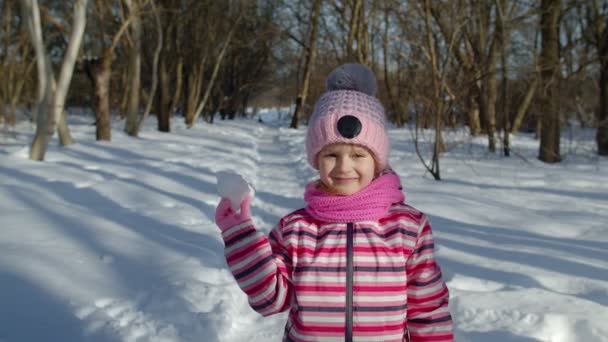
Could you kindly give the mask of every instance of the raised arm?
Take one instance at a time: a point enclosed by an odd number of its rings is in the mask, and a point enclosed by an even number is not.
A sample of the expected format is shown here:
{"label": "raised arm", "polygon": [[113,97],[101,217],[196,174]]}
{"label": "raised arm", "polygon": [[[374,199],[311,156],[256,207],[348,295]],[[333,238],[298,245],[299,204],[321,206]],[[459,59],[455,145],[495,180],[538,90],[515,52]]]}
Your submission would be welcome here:
{"label": "raised arm", "polygon": [[230,269],[241,289],[247,294],[250,306],[262,315],[267,316],[287,310],[290,306],[290,301],[292,288],[289,279],[291,264],[282,244],[281,229],[281,224],[274,228],[268,237],[256,230],[250,215],[249,206],[251,198],[247,198],[241,205],[240,213],[235,213],[230,207],[230,201],[223,199],[219,204],[216,211],[216,223],[222,232],[222,236],[225,244],[225,256]]}

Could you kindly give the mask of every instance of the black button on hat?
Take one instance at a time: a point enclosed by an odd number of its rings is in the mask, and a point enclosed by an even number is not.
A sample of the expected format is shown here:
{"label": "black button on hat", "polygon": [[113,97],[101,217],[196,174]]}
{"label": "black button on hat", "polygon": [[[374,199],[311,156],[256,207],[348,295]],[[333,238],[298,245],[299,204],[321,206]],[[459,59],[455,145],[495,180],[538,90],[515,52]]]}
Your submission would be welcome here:
{"label": "black button on hat", "polygon": [[362,125],[359,119],[351,115],[347,115],[340,118],[337,123],[337,128],[339,133],[344,137],[348,139],[351,139],[359,135],[361,131]]}

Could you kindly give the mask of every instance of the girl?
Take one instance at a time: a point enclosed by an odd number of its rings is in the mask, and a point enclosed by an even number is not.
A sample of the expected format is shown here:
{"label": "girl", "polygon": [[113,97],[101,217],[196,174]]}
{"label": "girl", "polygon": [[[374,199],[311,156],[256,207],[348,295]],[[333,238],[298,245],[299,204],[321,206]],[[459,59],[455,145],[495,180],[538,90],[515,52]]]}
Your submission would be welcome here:
{"label": "girl", "polygon": [[290,310],[282,341],[429,341],[440,342],[453,341],[452,320],[448,308],[448,291],[434,257],[434,244],[430,225],[425,215],[406,204],[398,176],[388,166],[389,142],[385,127],[385,114],[382,104],[375,98],[376,81],[372,71],[359,64],[345,64],[334,70],[327,78],[327,91],[317,102],[307,131],[306,148],[309,163],[319,172],[319,179],[307,185],[305,192],[306,207],[283,217],[268,237],[257,231],[252,222],[249,208],[251,196],[242,202],[238,213],[232,210],[228,199],[221,199],[216,211],[216,222],[222,232],[227,262],[238,284],[248,296],[251,307],[264,316]]}

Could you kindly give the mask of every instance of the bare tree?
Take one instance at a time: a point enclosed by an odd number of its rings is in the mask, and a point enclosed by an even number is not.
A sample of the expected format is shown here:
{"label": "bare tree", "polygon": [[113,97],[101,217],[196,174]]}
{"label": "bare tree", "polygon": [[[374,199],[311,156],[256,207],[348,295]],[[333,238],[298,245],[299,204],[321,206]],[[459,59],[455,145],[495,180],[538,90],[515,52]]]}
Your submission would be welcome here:
{"label": "bare tree", "polygon": [[32,49],[27,38],[27,33],[22,25],[19,25],[18,16],[13,12],[18,9],[19,4],[15,1],[3,1],[0,8],[2,26],[0,28],[0,73],[3,77],[0,80],[0,122],[4,121],[5,126],[14,126],[16,122],[16,108],[19,101],[21,101],[29,82],[33,77],[32,73],[33,67],[37,64],[35,58],[32,58]]}
{"label": "bare tree", "polygon": [[227,50],[238,27],[240,22],[243,18],[244,13],[242,9],[241,9],[226,38],[223,44],[219,54],[216,59],[211,76],[209,80],[203,97],[197,107],[191,118],[186,117],[186,123],[188,128],[192,127],[196,121],[198,117],[202,112],[207,104],[221,65]]}
{"label": "bare tree", "polygon": [[306,55],[304,67],[304,77],[297,97],[295,103],[295,107],[290,126],[292,128],[297,128],[302,110],[306,103],[309,90],[310,79],[312,71],[312,66],[316,53],[316,43],[319,17],[322,0],[315,0],[310,13],[310,32],[307,46],[303,47],[303,53]]}
{"label": "bare tree", "polygon": [[68,47],[63,59],[58,81],[56,84],[49,56],[44,47],[40,17],[40,9],[37,0],[22,0],[22,16],[27,26],[30,37],[36,51],[40,94],[38,106],[37,126],[30,152],[30,159],[40,161],[44,159],[49,139],[59,125],[59,135],[65,139],[69,134],[65,120],[64,111],[65,100],[84,33],[86,22],[86,10],[87,0],[76,0],[74,4],[74,16],[71,35]]}
{"label": "bare tree", "polygon": [[[120,43],[121,39],[126,32],[132,22],[139,19],[139,13],[129,11],[129,16],[119,23],[120,25],[113,33],[106,23],[115,23],[115,20],[106,20],[107,17],[114,19],[115,14],[111,4],[107,2],[96,1],[96,8],[98,23],[97,27],[98,38],[96,42],[101,45],[99,54],[83,60],[85,70],[93,85],[95,96],[96,136],[96,140],[111,140],[111,115],[110,88],[112,76],[112,64],[116,49]],[[112,37],[108,43],[106,36]]]}
{"label": "bare tree", "polygon": [[447,49],[444,54],[443,59],[438,50],[438,44],[434,28],[435,27],[432,12],[431,0],[423,0],[421,4],[421,14],[424,20],[425,38],[425,42],[421,47],[428,62],[431,73],[431,93],[421,97],[424,101],[424,106],[434,122],[434,134],[433,151],[430,163],[428,165],[423,157],[419,147],[419,141],[418,137],[419,123],[416,119],[416,135],[414,141],[418,157],[426,168],[436,180],[441,180],[440,165],[440,154],[444,152],[445,148],[442,135],[445,115],[450,111],[450,102],[454,100],[455,96],[448,86],[447,81],[448,70],[446,66],[452,52],[456,39],[458,31],[462,28],[462,24],[455,28],[448,40],[445,43]]}
{"label": "bare tree", "polygon": [[383,17],[384,30],[382,36],[383,73],[384,83],[386,90],[389,107],[389,117],[392,117],[398,127],[402,127],[408,119],[408,115],[407,106],[403,106],[403,104],[408,102],[396,94],[400,89],[401,84],[397,84],[394,88],[394,82],[391,78],[392,74],[389,70],[389,55],[391,54],[389,33],[391,29],[391,18],[390,13],[393,12],[395,5],[389,0],[384,0]]}

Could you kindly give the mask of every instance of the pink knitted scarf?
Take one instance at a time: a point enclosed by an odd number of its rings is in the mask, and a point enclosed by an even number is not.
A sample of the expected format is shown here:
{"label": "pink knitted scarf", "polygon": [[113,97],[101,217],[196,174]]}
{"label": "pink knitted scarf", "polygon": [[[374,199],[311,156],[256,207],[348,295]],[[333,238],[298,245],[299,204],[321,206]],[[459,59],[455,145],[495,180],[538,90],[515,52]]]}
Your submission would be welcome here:
{"label": "pink knitted scarf", "polygon": [[353,222],[365,220],[376,220],[385,215],[392,204],[404,201],[405,197],[402,190],[399,178],[395,173],[389,173],[380,176],[372,181],[368,186],[356,193],[348,196],[343,196],[335,195],[321,191],[317,187],[318,181],[311,182],[306,187],[304,199],[307,202],[306,211],[316,219],[326,222]]}

